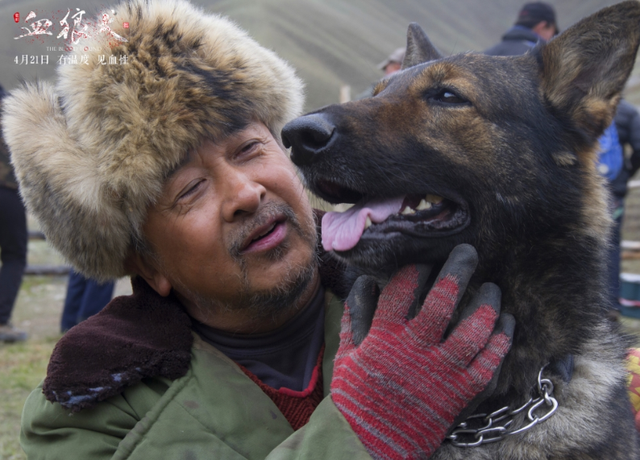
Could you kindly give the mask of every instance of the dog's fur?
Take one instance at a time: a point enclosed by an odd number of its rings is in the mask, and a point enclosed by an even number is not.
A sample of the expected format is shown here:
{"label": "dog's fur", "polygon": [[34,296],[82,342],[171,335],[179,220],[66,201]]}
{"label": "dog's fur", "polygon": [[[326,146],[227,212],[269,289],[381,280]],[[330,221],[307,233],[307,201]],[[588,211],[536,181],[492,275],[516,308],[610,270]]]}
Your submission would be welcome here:
{"label": "dog's fur", "polygon": [[[515,340],[501,371],[495,392],[480,407],[489,412],[508,405],[513,409],[529,399],[541,366],[552,363],[543,374],[553,381],[559,408],[551,418],[527,431],[481,447],[458,448],[445,441],[432,459],[548,460],[553,459],[640,459],[640,446],[626,389],[625,352],[628,342],[605,317],[605,258],[610,222],[604,181],[596,172],[597,139],[611,122],[622,90],[635,61],[640,35],[640,3],[631,0],[605,9],[581,21],[547,44],[540,44],[524,56],[500,58],[469,53],[442,58],[417,26],[410,26],[407,57],[402,71],[379,84],[373,98],[325,108],[293,122],[284,129],[285,144],[292,144],[292,155],[313,191],[331,202],[355,202],[361,199],[433,194],[445,197],[461,219],[454,227],[439,231],[396,215],[366,230],[355,248],[336,255],[370,272],[387,276],[402,264],[428,261],[440,264],[455,245],[468,242],[477,248],[480,261],[469,291],[484,281],[496,282],[502,290],[502,308],[516,317]],[[572,376],[563,375],[553,363],[566,362],[569,356],[574,359]],[[514,423],[523,426],[524,413]]]}

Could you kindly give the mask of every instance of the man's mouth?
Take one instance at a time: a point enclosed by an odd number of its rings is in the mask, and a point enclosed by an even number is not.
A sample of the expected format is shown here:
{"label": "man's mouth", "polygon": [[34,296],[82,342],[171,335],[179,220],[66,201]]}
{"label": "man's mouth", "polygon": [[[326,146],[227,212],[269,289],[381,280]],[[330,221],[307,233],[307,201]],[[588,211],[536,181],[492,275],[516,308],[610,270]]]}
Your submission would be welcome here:
{"label": "man's mouth", "polygon": [[322,241],[324,250],[347,251],[353,248],[362,238],[389,238],[400,233],[416,237],[444,237],[460,231],[467,226],[470,220],[466,204],[460,200],[447,199],[441,196],[427,193],[423,195],[408,195],[391,198],[362,199],[347,211],[326,213],[322,221]]}
{"label": "man's mouth", "polygon": [[279,245],[286,236],[286,218],[283,216],[275,216],[266,223],[253,230],[245,240],[242,246],[241,252],[245,253],[250,252],[268,250],[272,249]]}
{"label": "man's mouth", "polygon": [[275,227],[276,227],[277,223],[278,222],[273,222],[273,223],[269,225],[269,227],[262,232],[256,236],[252,238],[251,242],[256,241],[272,232]]}

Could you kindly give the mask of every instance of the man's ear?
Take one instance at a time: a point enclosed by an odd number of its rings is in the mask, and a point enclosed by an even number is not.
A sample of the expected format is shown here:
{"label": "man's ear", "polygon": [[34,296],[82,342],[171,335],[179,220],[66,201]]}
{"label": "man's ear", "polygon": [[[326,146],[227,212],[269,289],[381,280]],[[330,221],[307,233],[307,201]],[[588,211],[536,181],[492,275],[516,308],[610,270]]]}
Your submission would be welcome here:
{"label": "man's ear", "polygon": [[125,270],[129,273],[133,273],[141,277],[161,296],[165,297],[169,295],[172,289],[172,285],[169,279],[163,274],[146,258],[135,252],[130,252],[125,259]]}
{"label": "man's ear", "polygon": [[405,55],[401,68],[401,70],[426,62],[443,57],[440,53],[430,41],[423,29],[416,23],[410,23],[407,33],[407,43]]}
{"label": "man's ear", "polygon": [[576,154],[594,144],[598,138],[611,123],[622,91],[633,67],[640,40],[640,2],[634,0],[624,2],[604,9],[582,20],[544,46],[535,47],[532,54],[538,61],[541,73],[541,86],[542,94],[553,114],[569,125],[576,135]]}

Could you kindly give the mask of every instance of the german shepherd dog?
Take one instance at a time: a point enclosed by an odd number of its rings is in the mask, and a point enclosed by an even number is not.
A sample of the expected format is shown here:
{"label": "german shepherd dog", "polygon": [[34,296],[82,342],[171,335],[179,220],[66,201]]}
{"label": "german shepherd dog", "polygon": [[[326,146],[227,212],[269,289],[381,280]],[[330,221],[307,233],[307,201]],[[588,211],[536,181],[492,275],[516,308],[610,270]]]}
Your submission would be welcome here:
{"label": "german shepherd dog", "polygon": [[[440,265],[455,246],[465,242],[477,248],[479,263],[465,298],[484,281],[494,281],[502,290],[502,309],[516,318],[514,343],[502,366],[494,392],[475,410],[481,413],[451,433],[431,459],[517,460],[640,459],[640,440],[634,425],[626,384],[625,355],[629,342],[606,317],[605,258],[610,224],[607,190],[596,169],[598,138],[611,122],[622,90],[634,64],[640,38],[640,2],[628,1],[604,9],[579,22],[545,45],[541,43],[523,56],[497,57],[468,53],[443,58],[416,24],[409,26],[407,54],[401,71],[377,84],[373,98],[323,108],[293,121],[283,129],[283,139],[311,191],[332,203],[356,203],[347,213],[323,218],[323,245],[341,259],[367,273],[389,277],[400,265],[427,262]],[[368,220],[358,218],[366,207]]]}

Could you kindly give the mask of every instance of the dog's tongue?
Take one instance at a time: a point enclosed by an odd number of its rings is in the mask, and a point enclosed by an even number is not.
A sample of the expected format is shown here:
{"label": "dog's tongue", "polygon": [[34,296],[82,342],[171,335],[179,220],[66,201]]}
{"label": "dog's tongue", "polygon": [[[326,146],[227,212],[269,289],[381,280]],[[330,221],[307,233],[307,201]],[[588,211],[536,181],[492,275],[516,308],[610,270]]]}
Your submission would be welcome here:
{"label": "dog's tongue", "polygon": [[329,212],[324,215],[322,221],[322,243],[325,250],[345,251],[354,247],[359,240],[364,230],[367,217],[369,217],[373,223],[379,223],[384,221],[391,215],[399,212],[404,200],[404,196],[390,199],[376,200],[359,203],[344,212]]}

